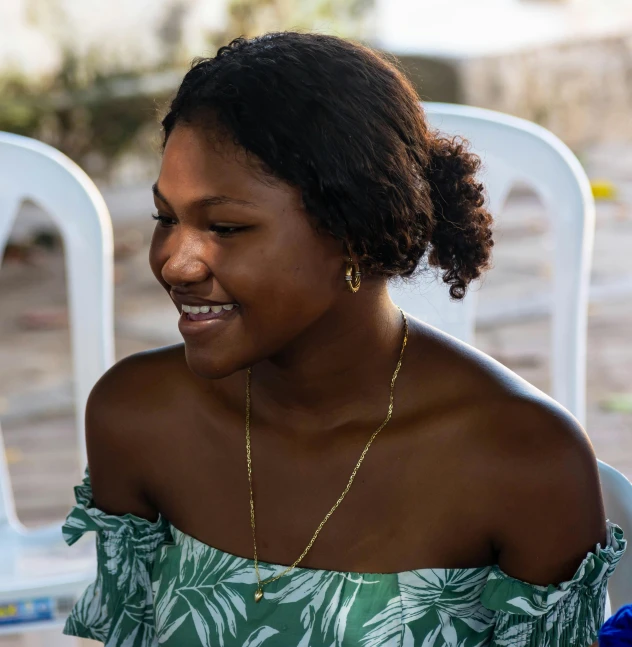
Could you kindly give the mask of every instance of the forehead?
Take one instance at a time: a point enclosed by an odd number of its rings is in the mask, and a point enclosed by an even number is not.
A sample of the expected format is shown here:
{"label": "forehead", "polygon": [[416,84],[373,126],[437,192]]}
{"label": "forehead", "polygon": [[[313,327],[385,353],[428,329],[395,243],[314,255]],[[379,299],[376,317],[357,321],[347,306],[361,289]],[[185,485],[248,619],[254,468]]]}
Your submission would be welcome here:
{"label": "forehead", "polygon": [[170,181],[172,177],[199,182],[228,180],[235,177],[241,181],[254,179],[256,174],[256,166],[244,150],[234,144],[230,138],[201,127],[185,125],[177,125],[167,140],[163,154],[160,175],[166,181]]}
{"label": "forehead", "polygon": [[167,140],[164,150],[158,182],[159,191],[168,201],[179,199],[190,201],[202,195],[222,195],[236,198],[263,206],[267,203],[274,203],[276,209],[279,201],[290,202],[297,208],[302,204],[300,190],[264,172],[260,161],[233,142],[231,136],[203,127],[186,124],[176,126]]}

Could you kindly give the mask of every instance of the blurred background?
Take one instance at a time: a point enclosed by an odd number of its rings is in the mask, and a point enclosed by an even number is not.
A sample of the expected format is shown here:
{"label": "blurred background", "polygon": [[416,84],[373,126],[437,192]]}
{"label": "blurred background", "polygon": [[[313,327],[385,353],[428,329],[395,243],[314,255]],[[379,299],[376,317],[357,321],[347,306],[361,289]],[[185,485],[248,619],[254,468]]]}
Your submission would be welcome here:
{"label": "blurred background", "polygon": [[[37,138],[63,151],[89,174],[103,194],[113,221],[115,249],[115,326],[117,359],[138,351],[181,341],[175,308],[148,268],[147,251],[153,227],[151,185],[160,170],[160,117],[194,56],[209,56],[235,36],[295,28],[322,31],[356,39],[396,56],[424,101],[460,103],[494,109],[534,121],[553,131],[575,152],[591,180],[597,211],[588,330],[587,430],[598,457],[632,478],[632,35],[632,0],[298,0],[0,0],[0,130]],[[20,520],[30,526],[63,518],[73,503],[72,486],[78,482],[71,360],[63,245],[48,215],[29,202],[24,203],[11,233],[0,271],[0,418]],[[497,222],[494,268],[480,284],[476,345],[545,392],[549,392],[549,314],[542,297],[549,291],[553,253],[548,219],[537,197],[524,187],[515,187]],[[10,638],[0,638],[0,645],[12,644]]]}

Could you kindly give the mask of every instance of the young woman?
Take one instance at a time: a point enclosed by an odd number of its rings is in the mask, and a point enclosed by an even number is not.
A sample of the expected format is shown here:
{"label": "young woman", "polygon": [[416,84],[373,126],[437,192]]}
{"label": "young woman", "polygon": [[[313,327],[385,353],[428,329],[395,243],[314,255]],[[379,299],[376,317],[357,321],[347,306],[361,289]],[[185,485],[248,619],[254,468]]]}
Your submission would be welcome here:
{"label": "young woman", "polygon": [[401,311],[388,297],[388,278],[411,275],[427,251],[429,264],[441,269],[453,298],[462,298],[469,283],[489,267],[493,223],[475,175],[480,162],[459,139],[444,138],[429,130],[414,90],[392,63],[364,46],[330,36],[305,33],[276,33],[249,40],[237,38],[212,58],[197,60],[186,75],[165,118],[162,167],[154,189],[157,222],[149,256],[152,271],[181,314],[179,325],[185,343],[128,356],[107,371],[93,388],[86,411],[89,470],[64,528],[69,544],[91,529],[98,537],[98,576],[71,613],[65,633],[100,640],[108,647],[195,646],[326,647],[538,645],[589,647],[602,624],[607,582],[626,547],[621,528],[605,519],[595,456],[585,431],[564,408],[489,356]]}

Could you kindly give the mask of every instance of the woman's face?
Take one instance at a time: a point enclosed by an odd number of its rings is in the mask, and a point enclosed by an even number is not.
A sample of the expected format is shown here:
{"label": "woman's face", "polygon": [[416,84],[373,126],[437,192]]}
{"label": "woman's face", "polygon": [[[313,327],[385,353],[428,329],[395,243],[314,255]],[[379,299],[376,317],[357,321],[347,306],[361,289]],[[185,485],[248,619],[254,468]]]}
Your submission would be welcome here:
{"label": "woman's face", "polygon": [[[193,333],[182,328],[188,365],[196,375],[213,379],[221,378],[276,354],[325,315],[346,293],[344,277],[344,245],[331,236],[317,233],[303,207],[299,190],[284,183],[267,181],[230,139],[215,140],[199,127],[179,124],[172,132],[165,147],[160,173],[156,185],[155,205],[161,221],[157,222],[151,243],[149,259],[152,271],[182,313],[181,304],[196,299],[239,304],[225,317],[198,325]],[[223,232],[222,227],[234,228]]]}

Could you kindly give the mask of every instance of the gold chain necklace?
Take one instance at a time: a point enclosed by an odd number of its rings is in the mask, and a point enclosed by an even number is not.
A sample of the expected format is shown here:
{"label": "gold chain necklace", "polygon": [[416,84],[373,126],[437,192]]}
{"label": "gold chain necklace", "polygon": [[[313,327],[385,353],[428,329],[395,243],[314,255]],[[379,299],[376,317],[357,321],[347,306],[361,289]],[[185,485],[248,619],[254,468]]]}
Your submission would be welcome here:
{"label": "gold chain necklace", "polygon": [[336,502],[319,525],[307,546],[303,552],[294,563],[278,575],[262,581],[259,574],[256,539],[254,503],[252,483],[252,470],[250,444],[250,386],[251,368],[249,367],[247,373],[246,400],[246,441],[248,473],[250,496],[250,512],[254,551],[254,563],[258,586],[254,596],[255,602],[259,602],[263,596],[263,586],[277,580],[296,567],[299,562],[303,559],[311,548],[324,525],[340,504],[349,490],[369,448],[375,438],[391,418],[393,410],[393,394],[394,386],[401,364],[408,337],[408,325],[406,316],[402,310],[397,306],[401,313],[404,321],[404,337],[399,359],[391,381],[390,398],[387,417],[380,427],[373,433],[366,445],[357,463],[343,492]]}

